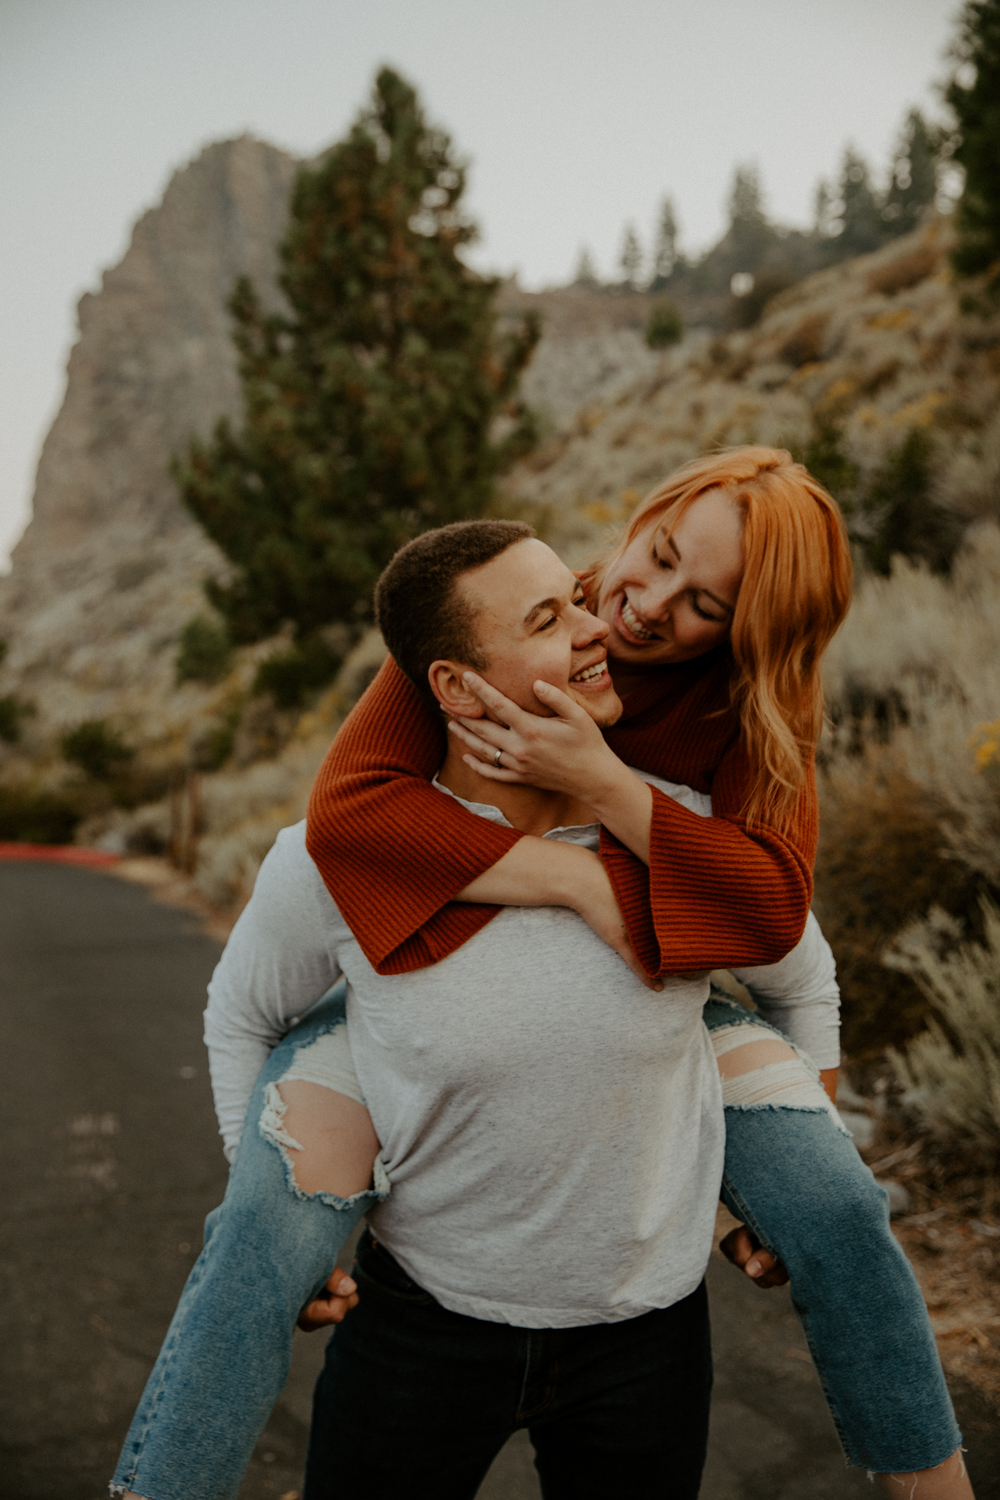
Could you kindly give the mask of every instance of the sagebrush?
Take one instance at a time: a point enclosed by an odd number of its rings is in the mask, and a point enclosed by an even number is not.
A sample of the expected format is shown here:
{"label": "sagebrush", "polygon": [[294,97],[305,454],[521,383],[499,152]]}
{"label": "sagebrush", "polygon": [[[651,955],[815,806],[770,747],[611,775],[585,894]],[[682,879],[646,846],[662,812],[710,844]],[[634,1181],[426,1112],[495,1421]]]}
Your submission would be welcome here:
{"label": "sagebrush", "polygon": [[934,1009],[926,1030],[903,1050],[890,1053],[897,1079],[903,1090],[903,1103],[939,1141],[953,1148],[977,1148],[994,1155],[1000,1147],[1000,909],[987,898],[982,903],[984,942],[947,947],[961,932],[957,922],[937,907],[927,919],[902,932],[884,955],[885,964],[911,976]]}

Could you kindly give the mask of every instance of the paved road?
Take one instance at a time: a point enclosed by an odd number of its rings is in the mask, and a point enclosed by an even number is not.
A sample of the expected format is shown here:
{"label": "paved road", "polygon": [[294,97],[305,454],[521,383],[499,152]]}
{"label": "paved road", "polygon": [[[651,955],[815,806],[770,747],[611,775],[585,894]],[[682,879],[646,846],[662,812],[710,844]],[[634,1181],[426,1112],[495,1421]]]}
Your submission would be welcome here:
{"label": "paved road", "polygon": [[[219,950],[184,914],[154,904],[142,890],[104,874],[57,864],[0,864],[0,1166],[3,1373],[0,1377],[0,1500],[100,1500],[136,1400],[199,1244],[202,1218],[220,1197],[225,1182],[200,1034],[205,985]],[[873,1494],[858,1471],[845,1471],[798,1325],[783,1292],[761,1294],[720,1262],[710,1270],[717,1381],[711,1452],[702,1500],[831,1500]],[[322,1339],[297,1335],[293,1372],[244,1485],[240,1500],[291,1500],[299,1489],[312,1379],[322,1355]],[[1000,1446],[996,1422],[971,1393],[958,1391],[960,1414],[973,1431],[972,1465],[980,1500],[1000,1500]],[[522,1435],[505,1448],[482,1488],[479,1500],[534,1500],[538,1496],[528,1444]]]}

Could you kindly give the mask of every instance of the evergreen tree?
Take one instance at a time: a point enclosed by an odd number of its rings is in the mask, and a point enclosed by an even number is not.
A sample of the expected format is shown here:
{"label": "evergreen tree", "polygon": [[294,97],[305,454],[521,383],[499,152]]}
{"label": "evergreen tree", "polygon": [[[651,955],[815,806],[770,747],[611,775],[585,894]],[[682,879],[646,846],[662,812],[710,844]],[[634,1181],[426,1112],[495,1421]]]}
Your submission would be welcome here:
{"label": "evergreen tree", "polygon": [[658,289],[669,280],[678,262],[677,240],[678,236],[678,225],[673,202],[668,196],[662,200],[660,208],[654,245],[652,273],[652,286],[654,290]]}
{"label": "evergreen tree", "polygon": [[838,238],[837,254],[845,257],[864,254],[876,249],[887,236],[882,214],[882,205],[871,183],[868,162],[849,145],[845,150],[839,184],[838,220],[842,225]]}
{"label": "evergreen tree", "polygon": [[673,299],[668,296],[660,296],[653,305],[645,332],[645,339],[648,346],[653,349],[665,348],[682,341],[684,334],[684,324],[680,313]]}
{"label": "evergreen tree", "polygon": [[889,187],[882,216],[892,235],[901,235],[917,227],[936,198],[938,143],[919,110],[914,109],[907,115],[893,154]]}
{"label": "evergreen tree", "polygon": [[975,275],[989,270],[994,287],[1000,286],[1000,0],[967,0],[959,19],[959,33],[952,51],[957,65],[945,96],[955,116],[957,126],[952,155],[965,174],[965,185],[956,215],[958,242],[952,260],[960,275]]}
{"label": "evergreen tree", "polygon": [[623,275],[623,281],[628,288],[635,289],[641,280],[644,257],[640,241],[634,225],[630,222],[625,225],[619,262]]}
{"label": "evergreen tree", "polygon": [[762,189],[758,169],[753,164],[744,164],[735,169],[728,201],[729,226],[727,238],[735,272],[742,271],[753,272],[776,239],[775,231],[764,213]]}
{"label": "evergreen tree", "polygon": [[821,179],[817,185],[814,197],[814,234],[821,240],[831,240],[838,231],[840,226],[836,211],[838,206],[835,193],[831,189],[827,180]]}
{"label": "evergreen tree", "polygon": [[869,565],[877,572],[889,575],[893,555],[900,554],[912,560],[924,560],[935,572],[947,572],[961,537],[961,525],[957,516],[943,508],[934,497],[933,444],[931,436],[925,429],[913,428],[899,446],[889,451],[882,464],[872,477],[861,499],[862,516],[857,527]]}
{"label": "evergreen tree", "polygon": [[592,255],[588,247],[584,246],[580,252],[572,285],[587,288],[596,288],[599,284],[596,270]]}
{"label": "evergreen tree", "polygon": [[[195,439],[174,469],[186,504],[234,565],[229,583],[208,583],[207,592],[238,644],[264,638],[291,621],[297,646],[288,663],[287,699],[319,683],[337,663],[328,627],[341,621],[351,630],[370,619],[373,584],[397,547],[422,530],[481,514],[492,500],[496,476],[533,443],[533,416],[517,399],[517,382],[538,338],[535,320],[497,336],[495,300],[500,283],[470,271],[459,254],[476,233],[460,209],[466,174],[444,133],[427,125],[415,91],[392,70],[381,70],[369,106],[317,167],[301,170],[293,192],[289,227],[280,251],[286,311],[268,315],[248,278],[238,281],[231,302],[244,396],[244,423],[238,434],[223,419],[208,444]],[[506,416],[506,436],[493,436],[497,417]]]}

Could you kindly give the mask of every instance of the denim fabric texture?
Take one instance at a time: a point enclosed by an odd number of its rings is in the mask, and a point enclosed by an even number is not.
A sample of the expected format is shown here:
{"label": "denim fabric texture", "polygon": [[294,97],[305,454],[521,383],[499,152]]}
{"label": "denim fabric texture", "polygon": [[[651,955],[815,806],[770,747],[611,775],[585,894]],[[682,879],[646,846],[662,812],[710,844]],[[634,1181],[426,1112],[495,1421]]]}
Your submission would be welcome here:
{"label": "denim fabric texture", "polygon": [[361,1302],[331,1338],[316,1394],[303,1500],[328,1500],[332,1494],[363,1495],[369,1500],[472,1500],[492,1460],[513,1431],[526,1426],[536,1451],[536,1463],[545,1500],[601,1500],[620,1495],[670,1495],[673,1500],[696,1500],[706,1451],[711,1383],[711,1353],[705,1284],[675,1305],[621,1322],[560,1329],[527,1329],[473,1318],[444,1308],[412,1280],[368,1231],[361,1239],[355,1270]]}
{"label": "denim fabric texture", "polygon": [[[890,1229],[888,1198],[858,1154],[849,1134],[825,1111],[764,1105],[726,1109],[727,1141],[722,1197],[727,1206],[789,1270],[792,1301],[800,1317],[829,1407],[849,1463],[882,1473],[919,1470],[941,1464],[962,1441],[916,1275]],[[703,1015],[709,1029],[736,1024],[767,1025],[714,988]]]}
{"label": "denim fabric texture", "polygon": [[291,1064],[294,1052],[345,1021],[345,988],[342,983],[310,1011],[272,1053],[257,1082],[223,1203],[206,1218],[204,1247],[191,1272],[127,1436],[111,1488],[114,1494],[131,1489],[153,1500],[227,1500],[236,1496],[256,1443],[287,1378],[294,1327],[299,1311],[322,1287],[333,1270],[339,1250],[377,1194],[364,1192],[346,1200],[292,1191],[283,1156],[258,1130],[267,1084],[279,1080]]}
{"label": "denim fabric texture", "polygon": [[[344,986],[338,984],[275,1049],[258,1080],[224,1202],[207,1218],[205,1248],[194,1266],[128,1434],[111,1489],[133,1489],[153,1500],[232,1500],[286,1377],[295,1318],[329,1276],[341,1247],[377,1194],[361,1194],[349,1201],[292,1191],[281,1152],[258,1129],[268,1083],[279,1081],[292,1062],[292,1054],[344,1020]],[[829,1112],[766,1106],[728,1109],[724,1196],[727,1205],[789,1269],[795,1303],[849,1463],[880,1472],[906,1472],[939,1464],[959,1446],[960,1437],[919,1286],[889,1227],[887,1197]],[[714,987],[703,1014],[707,1027],[766,1024]],[[410,1372],[419,1384],[428,1378],[418,1365]]]}

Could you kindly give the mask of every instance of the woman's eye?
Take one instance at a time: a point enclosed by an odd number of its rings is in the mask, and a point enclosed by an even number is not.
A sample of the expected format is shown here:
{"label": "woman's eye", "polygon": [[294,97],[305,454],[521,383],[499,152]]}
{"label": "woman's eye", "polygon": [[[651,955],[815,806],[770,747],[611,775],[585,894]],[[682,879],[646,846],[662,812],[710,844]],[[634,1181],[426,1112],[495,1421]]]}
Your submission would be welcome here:
{"label": "woman's eye", "polygon": [[654,548],[652,551],[652,558],[657,565],[662,568],[671,568],[672,564],[669,557],[662,555]]}
{"label": "woman's eye", "polygon": [[692,598],[692,605],[695,613],[704,620],[714,623],[723,623],[723,617],[717,616],[706,611],[698,605],[697,598]]}

